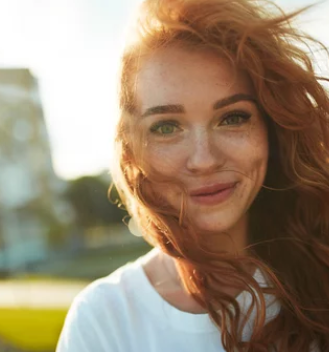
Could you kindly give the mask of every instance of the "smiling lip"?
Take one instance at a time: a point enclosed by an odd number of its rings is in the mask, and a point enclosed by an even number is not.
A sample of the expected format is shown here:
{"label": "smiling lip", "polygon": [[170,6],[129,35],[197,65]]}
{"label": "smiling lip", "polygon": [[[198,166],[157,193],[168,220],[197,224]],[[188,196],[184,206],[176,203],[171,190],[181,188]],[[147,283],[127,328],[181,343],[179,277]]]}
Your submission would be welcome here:
{"label": "smiling lip", "polygon": [[238,182],[232,182],[234,183],[216,184],[205,187],[200,188],[189,193],[193,201],[200,204],[213,205],[220,203],[226,200],[233,192]]}

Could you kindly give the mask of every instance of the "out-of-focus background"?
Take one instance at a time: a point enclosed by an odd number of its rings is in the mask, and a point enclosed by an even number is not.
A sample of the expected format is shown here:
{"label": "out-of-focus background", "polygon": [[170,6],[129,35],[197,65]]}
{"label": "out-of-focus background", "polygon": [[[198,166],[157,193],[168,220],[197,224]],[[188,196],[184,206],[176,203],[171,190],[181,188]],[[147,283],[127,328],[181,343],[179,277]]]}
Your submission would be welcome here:
{"label": "out-of-focus background", "polygon": [[[112,142],[113,128],[116,117],[116,90],[118,59],[122,48],[125,28],[140,0],[0,0],[0,351],[53,352],[68,308],[74,296],[92,280],[110,273],[117,268],[151,249],[141,238],[131,235],[121,219],[127,214],[108,201],[107,190],[111,182],[108,167],[113,157]],[[298,25],[328,45],[329,21],[329,1],[318,5],[300,18]],[[276,2],[288,11],[310,3],[305,0],[281,0]],[[318,64],[328,76],[328,64],[319,53],[314,53]]]}

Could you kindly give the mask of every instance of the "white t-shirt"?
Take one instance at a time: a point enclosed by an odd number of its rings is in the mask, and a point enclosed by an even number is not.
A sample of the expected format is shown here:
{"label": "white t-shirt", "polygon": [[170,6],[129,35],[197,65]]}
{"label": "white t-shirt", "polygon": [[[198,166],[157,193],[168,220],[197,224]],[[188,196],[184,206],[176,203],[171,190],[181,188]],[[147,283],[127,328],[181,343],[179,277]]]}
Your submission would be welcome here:
{"label": "white t-shirt", "polygon": [[[56,352],[198,352],[202,351],[213,352],[224,351],[221,341],[220,331],[212,322],[208,314],[193,314],[181,311],[171,305],[162,298],[150,283],[141,264],[149,257],[156,254],[157,249],[154,249],[134,262],[128,264],[106,277],[97,280],[84,289],[75,299],[68,313],[57,347]],[[265,295],[267,307],[266,321],[273,319],[278,313],[280,309],[279,303],[270,295]],[[246,313],[251,301],[250,293],[242,292],[237,298],[242,310]],[[243,334],[245,341],[249,338],[255,314],[252,314]],[[262,286],[266,284],[264,278],[261,273],[256,271],[255,278]]]}

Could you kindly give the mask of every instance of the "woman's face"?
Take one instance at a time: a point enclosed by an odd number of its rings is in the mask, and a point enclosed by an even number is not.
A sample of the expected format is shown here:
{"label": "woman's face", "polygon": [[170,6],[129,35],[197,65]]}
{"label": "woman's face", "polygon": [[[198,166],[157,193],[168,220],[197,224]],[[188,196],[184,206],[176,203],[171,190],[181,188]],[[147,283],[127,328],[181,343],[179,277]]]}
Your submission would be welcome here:
{"label": "woman's face", "polygon": [[[181,182],[187,190],[186,209],[188,218],[197,230],[216,231],[228,231],[246,219],[246,214],[262,185],[267,170],[268,150],[267,129],[255,101],[255,95],[247,75],[242,72],[237,72],[222,58],[211,52],[204,52],[189,51],[171,47],[158,52],[144,62],[137,78],[137,99],[139,114],[137,123],[146,139],[143,149],[144,165],[149,165],[156,171],[167,178]],[[177,187],[159,186],[155,189],[179,212],[183,193]]]}

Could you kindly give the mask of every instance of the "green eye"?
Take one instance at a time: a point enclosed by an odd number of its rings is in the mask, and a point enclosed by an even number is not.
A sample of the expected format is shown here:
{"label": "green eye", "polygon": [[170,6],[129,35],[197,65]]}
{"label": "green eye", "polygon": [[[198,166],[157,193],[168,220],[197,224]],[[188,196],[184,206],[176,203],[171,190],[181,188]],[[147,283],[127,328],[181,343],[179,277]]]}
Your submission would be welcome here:
{"label": "green eye", "polygon": [[165,134],[170,134],[174,132],[175,130],[175,126],[168,124],[166,125],[160,126],[158,130],[160,133]]}
{"label": "green eye", "polygon": [[240,125],[250,119],[251,115],[251,114],[243,112],[236,112],[232,113],[227,116],[222,120],[221,125]]}
{"label": "green eye", "polygon": [[178,128],[177,124],[166,122],[160,122],[151,127],[151,132],[156,133],[162,135],[168,135],[172,134],[176,132]]}
{"label": "green eye", "polygon": [[230,125],[235,124],[239,124],[237,123],[241,122],[241,117],[237,115],[232,115],[234,116],[230,116],[224,120],[225,123],[224,124]]}

